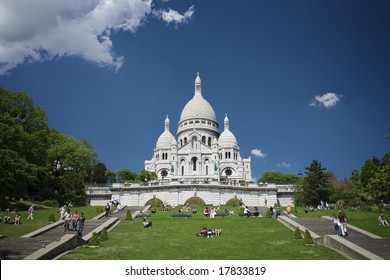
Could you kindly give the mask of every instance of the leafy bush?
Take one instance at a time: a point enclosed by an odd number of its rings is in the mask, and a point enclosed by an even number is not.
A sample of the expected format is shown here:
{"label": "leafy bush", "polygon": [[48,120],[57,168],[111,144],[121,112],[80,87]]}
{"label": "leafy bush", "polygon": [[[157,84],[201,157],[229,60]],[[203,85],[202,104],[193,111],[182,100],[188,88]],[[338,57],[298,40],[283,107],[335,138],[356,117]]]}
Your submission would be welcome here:
{"label": "leafy bush", "polygon": [[205,205],[205,201],[202,198],[198,197],[192,197],[188,199],[187,199],[185,203],[188,203],[190,205]]}
{"label": "leafy bush", "polygon": [[130,210],[128,210],[126,214],[125,220],[132,220],[133,218],[132,219],[132,214]]}
{"label": "leafy bush", "polygon": [[301,239],[302,239],[301,231],[300,230],[298,226],[297,226],[294,233],[294,239],[298,239],[296,240]]}
{"label": "leafy bush", "polygon": [[269,209],[267,209],[266,214],[266,218],[272,218],[271,214]]}
{"label": "leafy bush", "polygon": [[163,204],[162,200],[161,200],[157,198],[153,198],[149,200],[145,203],[145,206],[149,205],[153,208],[157,208],[158,207],[163,206]]}
{"label": "leafy bush", "polygon": [[236,198],[231,198],[233,199],[228,200],[226,203],[227,206],[236,207],[240,205],[240,200]]}
{"label": "leafy bush", "polygon": [[313,238],[312,237],[309,231],[308,230],[307,228],[304,233],[304,238],[303,240],[305,244],[314,244]]}
{"label": "leafy bush", "polygon": [[99,244],[99,237],[97,233],[95,232],[93,232],[92,236],[88,243],[89,246],[98,246]]}
{"label": "leafy bush", "polygon": [[108,234],[107,229],[105,226],[100,234],[100,238],[99,236],[100,241],[104,241],[108,240]]}

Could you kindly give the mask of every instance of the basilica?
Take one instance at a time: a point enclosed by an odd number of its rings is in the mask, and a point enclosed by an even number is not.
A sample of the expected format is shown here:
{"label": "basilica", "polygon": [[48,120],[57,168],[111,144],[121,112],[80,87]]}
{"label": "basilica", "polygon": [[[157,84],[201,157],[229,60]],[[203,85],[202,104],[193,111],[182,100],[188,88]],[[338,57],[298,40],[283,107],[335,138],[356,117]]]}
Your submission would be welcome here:
{"label": "basilica", "polygon": [[178,125],[176,136],[171,133],[169,117],[165,117],[164,129],[158,139],[151,159],[144,162],[144,170],[157,173],[158,179],[140,183],[115,183],[104,189],[100,187],[89,186],[86,189],[91,205],[106,205],[108,199],[120,201],[121,205],[134,206],[141,206],[148,205],[152,199],[158,199],[171,205],[184,205],[192,198],[200,199],[206,205],[225,205],[233,201],[239,201],[248,206],[264,206],[277,204],[282,205],[292,205],[293,190],[291,186],[271,183],[258,183],[253,180],[251,170],[251,158],[242,158],[237,139],[233,133],[234,129],[230,124],[228,116],[224,116],[222,133],[213,108],[203,96],[201,79],[197,73],[194,85],[194,95],[183,108]]}
{"label": "basilica", "polygon": [[202,96],[202,83],[198,72],[194,86],[194,95],[183,108],[179,122],[176,137],[170,132],[170,119],[166,117],[164,125],[164,130],[157,140],[152,159],[146,160],[144,165],[146,171],[156,172],[159,180],[182,181],[192,180],[195,181],[221,181],[238,183],[239,182],[252,182],[251,167],[251,158],[241,158],[240,149],[236,137],[230,129],[228,114],[225,115],[222,134],[220,131],[220,127],[213,108],[207,100]]}

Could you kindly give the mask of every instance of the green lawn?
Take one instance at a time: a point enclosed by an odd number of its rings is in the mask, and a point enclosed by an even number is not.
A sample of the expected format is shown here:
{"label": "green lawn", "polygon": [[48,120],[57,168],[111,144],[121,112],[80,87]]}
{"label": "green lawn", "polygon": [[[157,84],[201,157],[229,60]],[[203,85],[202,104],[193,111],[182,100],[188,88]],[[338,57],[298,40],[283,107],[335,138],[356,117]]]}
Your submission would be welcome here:
{"label": "green lawn", "polygon": [[[378,225],[377,219],[380,213],[362,211],[358,211],[344,210],[347,218],[347,223],[355,226],[377,235],[383,237],[390,237],[390,227],[385,227]],[[304,213],[304,208],[299,207],[292,213],[298,217],[312,217],[331,216],[334,214],[338,214],[338,210],[333,209],[327,210],[316,210],[313,212]],[[386,216],[385,214],[386,219],[390,222],[390,215]]]}
{"label": "green lawn", "polygon": [[[97,248],[81,247],[63,256],[62,259],[71,260],[85,259],[92,260],[108,260],[112,259],[119,260],[159,260],[226,260],[230,259],[253,260],[261,259],[270,260],[314,260],[319,259],[326,260],[345,259],[341,255],[325,247],[314,245],[304,245],[302,240],[294,240],[293,232],[274,219],[262,218],[230,216],[211,219],[205,219],[200,212],[189,219],[183,218],[171,218],[169,212],[158,212],[149,219],[153,222],[153,228],[143,229],[141,219],[122,222],[109,233],[109,240],[102,242]],[[195,236],[203,226],[213,229],[222,228],[222,233],[221,237],[207,238]]]}
{"label": "green lawn", "polygon": [[[17,211],[21,216],[21,225],[15,225],[0,223],[0,235],[11,237],[16,237],[24,235],[28,233],[36,230],[49,224],[49,217],[52,213],[58,222],[59,216],[57,212],[59,208],[49,208],[45,209],[41,209],[34,211],[34,220],[27,220],[28,211]],[[81,207],[74,207],[70,210],[78,210],[79,213],[84,212],[84,216],[88,219],[90,219],[101,213],[98,209],[103,211],[103,207],[92,207],[85,206]],[[11,220],[15,220],[15,214],[10,214]],[[1,215],[2,218],[5,214],[4,211]]]}

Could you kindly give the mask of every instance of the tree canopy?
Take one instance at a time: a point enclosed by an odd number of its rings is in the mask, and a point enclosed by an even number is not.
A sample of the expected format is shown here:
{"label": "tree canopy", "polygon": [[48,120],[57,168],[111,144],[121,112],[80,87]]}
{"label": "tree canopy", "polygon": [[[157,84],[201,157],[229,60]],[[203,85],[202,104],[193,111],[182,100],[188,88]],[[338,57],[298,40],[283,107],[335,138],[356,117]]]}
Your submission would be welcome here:
{"label": "tree canopy", "polygon": [[0,88],[0,184],[2,188],[0,203],[4,205],[10,200],[17,200],[21,198],[29,198],[39,200],[56,200],[60,203],[68,202],[83,203],[85,199],[83,181],[96,159],[96,153],[88,140],[78,140],[73,137],[63,134],[48,126],[46,113],[43,108],[34,106],[32,99],[26,93],[14,92]]}
{"label": "tree canopy", "polygon": [[266,183],[264,182],[279,184],[296,184],[300,182],[301,178],[296,175],[292,174],[285,174],[278,172],[265,172],[260,179],[258,179],[259,184],[261,182]]}
{"label": "tree canopy", "polygon": [[328,202],[331,194],[331,186],[329,173],[325,172],[326,168],[323,168],[321,163],[317,160],[313,160],[310,165],[311,166],[304,168],[306,169],[305,173],[306,175],[303,179],[303,185],[302,183],[300,202],[305,205],[315,206],[320,204],[320,201]]}

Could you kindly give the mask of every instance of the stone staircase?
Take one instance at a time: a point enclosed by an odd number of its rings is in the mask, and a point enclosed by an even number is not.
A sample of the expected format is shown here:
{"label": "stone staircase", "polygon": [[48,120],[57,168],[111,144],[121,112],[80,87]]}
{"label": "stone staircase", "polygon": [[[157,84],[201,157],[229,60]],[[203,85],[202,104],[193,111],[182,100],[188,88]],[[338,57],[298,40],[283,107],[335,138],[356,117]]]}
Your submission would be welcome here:
{"label": "stone staircase", "polygon": [[[57,222],[48,230],[38,231],[38,234],[30,237],[12,237],[8,238],[3,236],[0,240],[0,260],[21,260],[31,255],[35,252],[53,243],[59,241],[66,235],[77,235],[77,231],[70,231],[64,232],[63,222]],[[83,236],[88,234],[114,217],[118,218],[120,220],[124,220],[128,209],[133,213],[141,210],[145,207],[125,207],[106,218],[102,213],[95,218],[86,220],[83,232]],[[79,242],[81,244],[86,242],[80,239]],[[72,229],[71,224],[69,229]]]}

